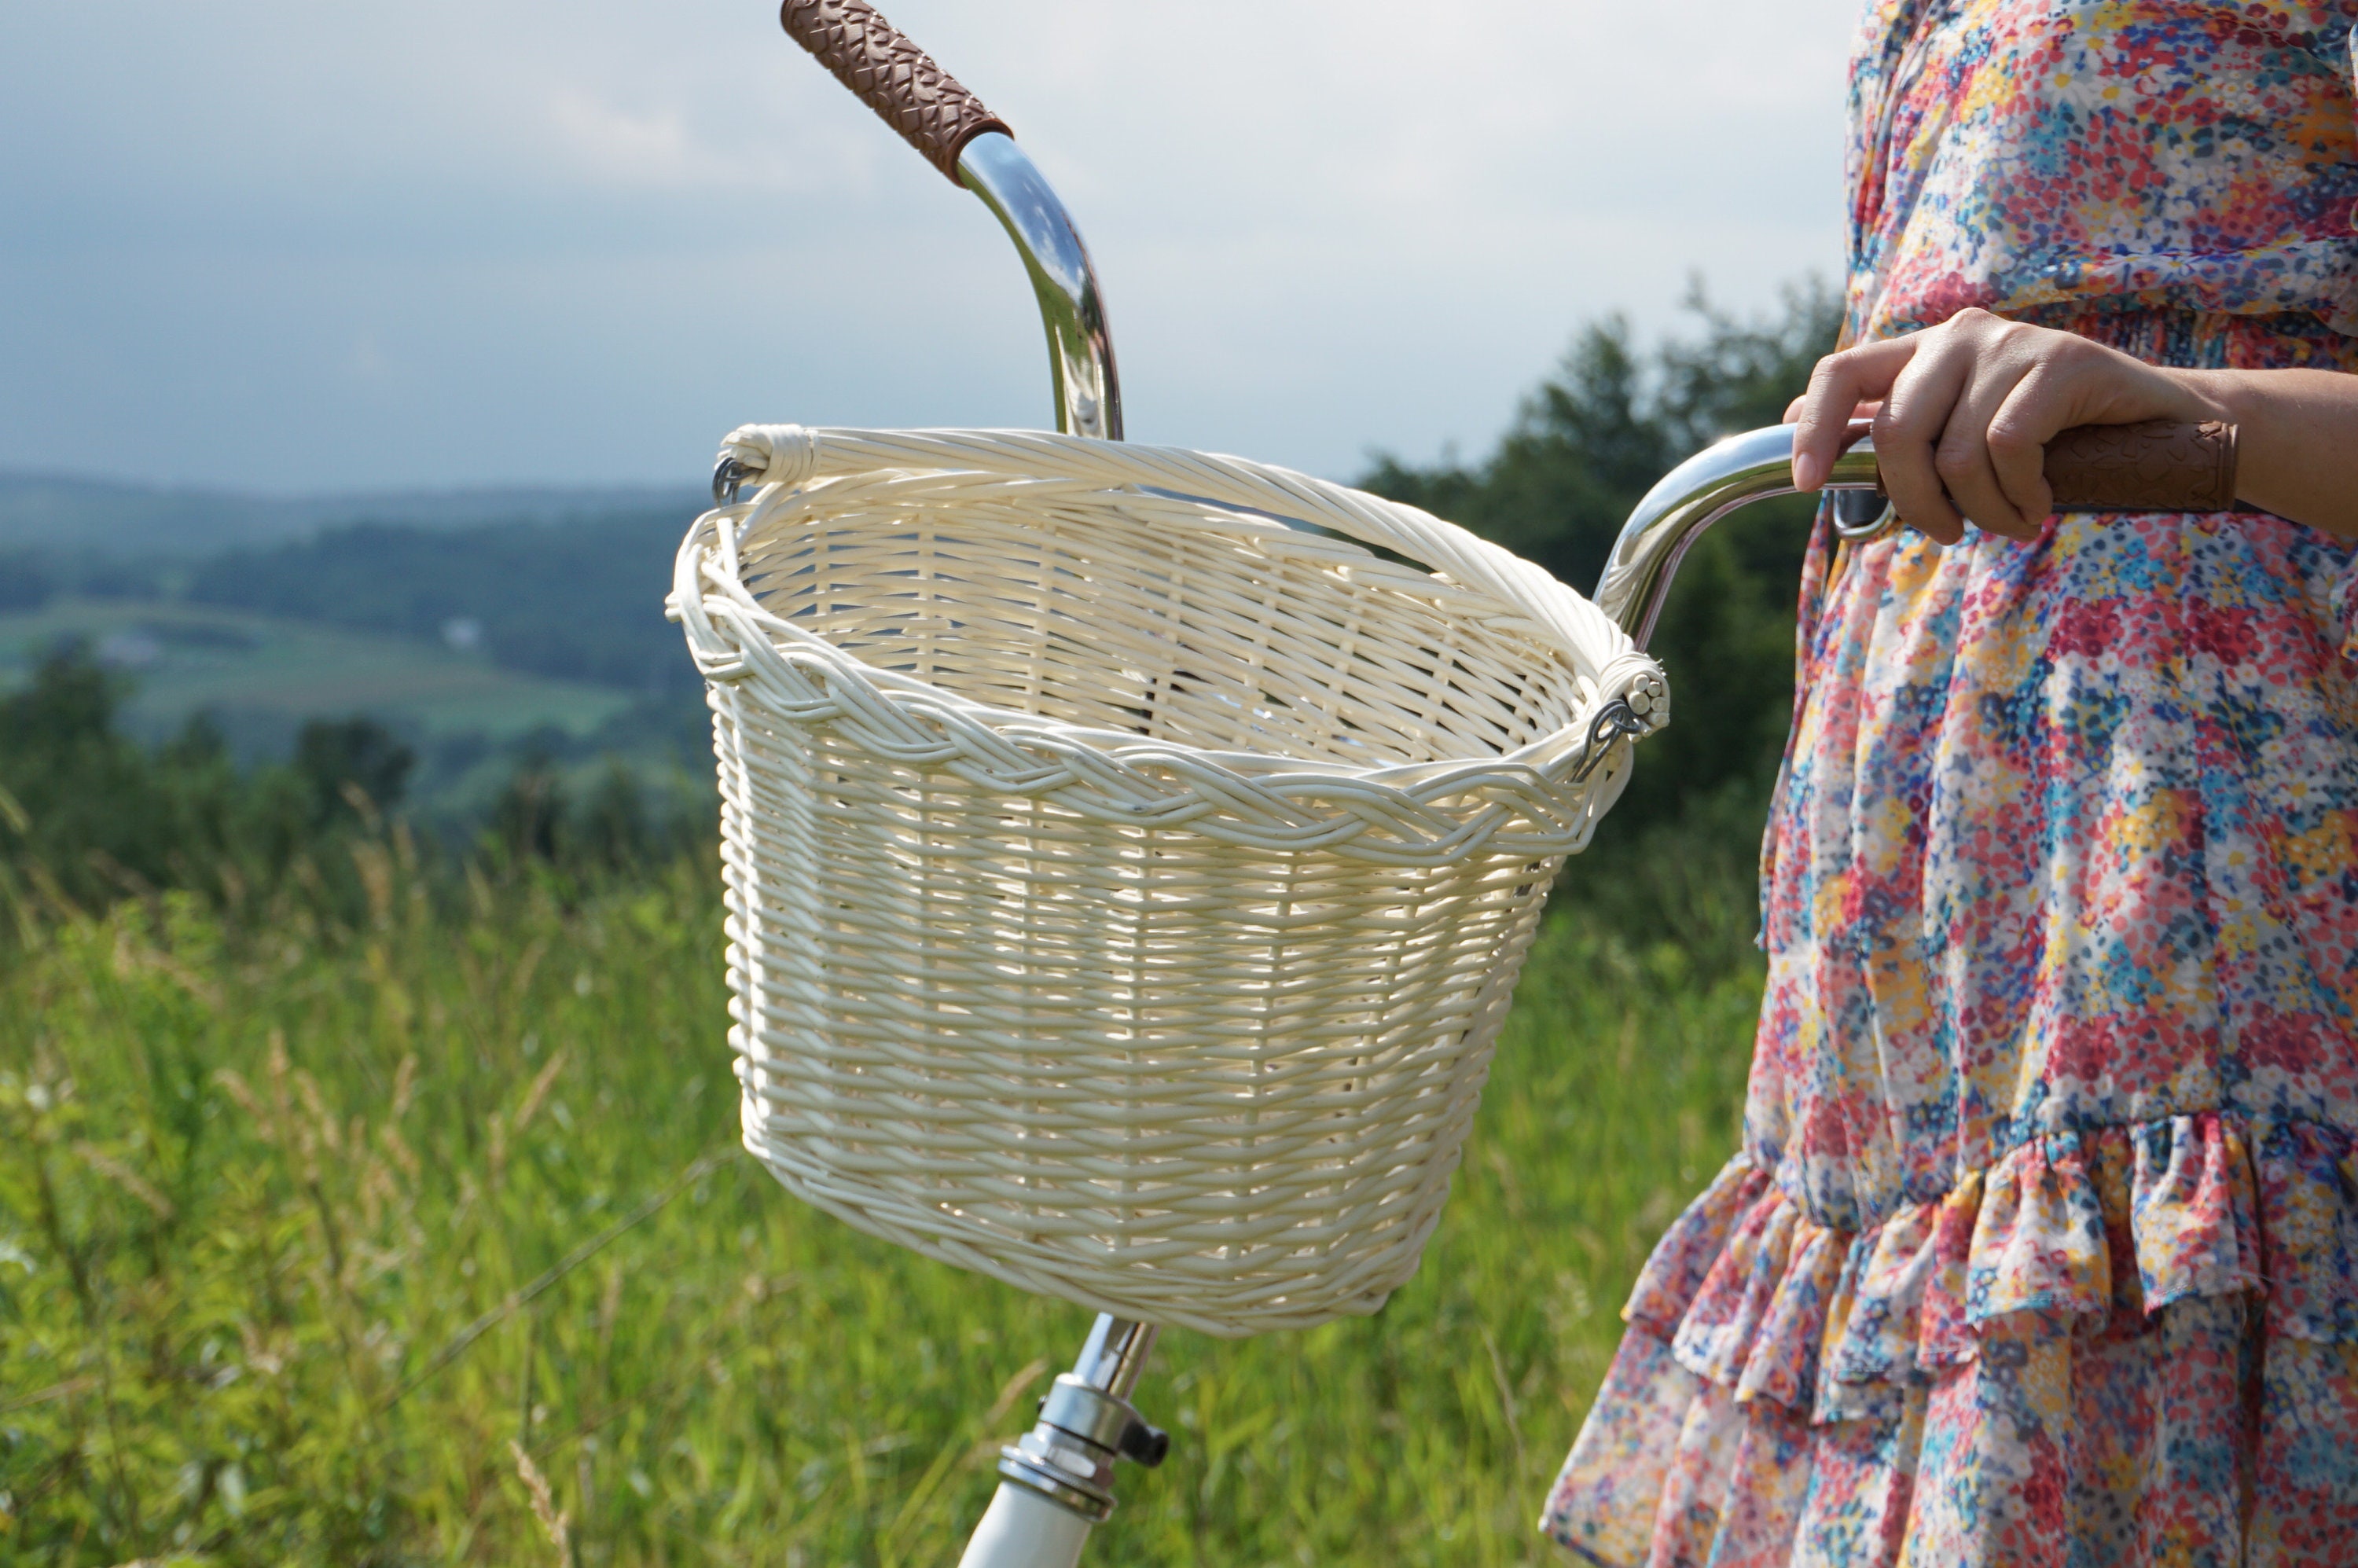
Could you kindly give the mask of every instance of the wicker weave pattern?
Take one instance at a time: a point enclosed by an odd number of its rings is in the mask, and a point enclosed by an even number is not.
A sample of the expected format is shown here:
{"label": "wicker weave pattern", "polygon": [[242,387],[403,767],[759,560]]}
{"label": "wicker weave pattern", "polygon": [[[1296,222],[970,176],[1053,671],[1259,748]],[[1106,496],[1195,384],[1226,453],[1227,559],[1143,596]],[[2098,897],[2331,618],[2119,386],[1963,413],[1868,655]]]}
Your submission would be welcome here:
{"label": "wicker weave pattern", "polygon": [[[1438,1213],[1548,881],[1627,780],[1626,746],[1574,784],[1592,718],[1615,695],[1667,711],[1660,675],[1601,614],[1533,567],[1411,508],[1236,460],[1018,432],[857,432],[758,426],[733,434],[729,451],[764,481],[755,499],[701,517],[682,547],[672,603],[709,685],[722,788],[730,969],[747,1143],[793,1191],[855,1225],[936,1257],[1099,1309],[1231,1336],[1372,1311],[1411,1273]],[[1393,550],[1444,575],[1386,560],[1306,523]]]}

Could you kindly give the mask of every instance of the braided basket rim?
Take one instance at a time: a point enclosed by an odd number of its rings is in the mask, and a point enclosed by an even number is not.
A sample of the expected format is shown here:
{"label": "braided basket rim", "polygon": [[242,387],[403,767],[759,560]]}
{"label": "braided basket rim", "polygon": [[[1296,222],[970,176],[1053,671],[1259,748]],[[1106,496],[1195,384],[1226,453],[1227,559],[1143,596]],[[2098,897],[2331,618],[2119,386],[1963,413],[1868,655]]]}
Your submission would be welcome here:
{"label": "braided basket rim", "polygon": [[[1401,503],[1245,460],[1022,431],[869,431],[751,426],[732,434],[728,449],[763,480],[755,497],[701,514],[682,542],[666,611],[683,624],[701,673],[716,683],[756,678],[787,722],[828,723],[882,761],[944,768],[1024,796],[1049,794],[1087,817],[1119,825],[1192,830],[1255,849],[1322,849],[1404,865],[1433,865],[1474,852],[1543,856],[1581,849],[1629,773],[1625,746],[1585,784],[1599,715],[1614,701],[1642,692],[1652,710],[1649,732],[1667,719],[1667,688],[1658,666],[1590,603],[1539,568],[1455,525]],[[1288,546],[1382,568],[1367,543],[1410,547],[1430,568],[1443,596],[1481,601],[1562,660],[1585,698],[1570,722],[1509,751],[1477,756],[1364,763],[1214,748],[1095,726],[980,701],[920,678],[882,669],[768,610],[744,583],[737,540],[817,481],[911,471],[1071,481],[1042,492],[1159,492],[1179,503],[1244,510],[1224,532],[1287,535]],[[1312,543],[1283,529],[1283,517],[1300,516],[1354,537]]]}

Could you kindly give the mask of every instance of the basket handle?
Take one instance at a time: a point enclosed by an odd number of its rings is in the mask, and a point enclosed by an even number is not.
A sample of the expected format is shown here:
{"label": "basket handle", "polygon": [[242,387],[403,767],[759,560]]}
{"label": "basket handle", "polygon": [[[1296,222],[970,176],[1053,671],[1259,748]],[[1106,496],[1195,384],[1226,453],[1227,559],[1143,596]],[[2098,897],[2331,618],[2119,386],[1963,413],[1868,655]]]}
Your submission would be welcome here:
{"label": "basket handle", "polygon": [[780,18],[784,30],[955,184],[962,184],[957,170],[959,155],[972,138],[991,130],[1012,136],[1007,124],[865,0],[784,0]]}

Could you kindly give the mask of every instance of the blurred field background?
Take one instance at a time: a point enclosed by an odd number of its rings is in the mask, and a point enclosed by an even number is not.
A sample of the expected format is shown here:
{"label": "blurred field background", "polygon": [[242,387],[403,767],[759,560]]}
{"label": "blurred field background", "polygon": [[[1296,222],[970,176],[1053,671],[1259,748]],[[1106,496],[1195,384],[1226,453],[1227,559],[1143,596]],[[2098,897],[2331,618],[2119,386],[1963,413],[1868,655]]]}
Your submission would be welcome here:
{"label": "blurred field background", "polygon": [[[1032,1401],[1077,1347],[1087,1314],[902,1254],[793,1202],[737,1150],[708,862],[687,857],[622,885],[578,888],[549,873],[474,881],[444,909],[394,842],[355,839],[366,911],[350,925],[287,914],[242,939],[185,893],[26,930],[0,1000],[0,1193],[13,1233],[0,1237],[0,1556],[98,1564],[172,1555],[226,1563],[946,1563],[990,1493],[994,1449],[1029,1425]],[[1521,1563],[1544,1557],[1530,1524],[1615,1339],[1614,1311],[1653,1234],[1728,1152],[1757,981],[1742,961],[1706,965],[1669,943],[1637,951],[1566,914],[1534,956],[1452,1205],[1418,1278],[1376,1318],[1238,1344],[1170,1333],[1137,1399],[1176,1439],[1164,1468],[1124,1476],[1124,1504],[1095,1548],[1109,1563]],[[562,1554],[533,1510],[532,1473],[565,1518]]]}
{"label": "blurred field background", "polygon": [[[1079,1344],[1087,1314],[899,1253],[795,1204],[738,1152],[696,693],[659,602],[681,511],[250,529],[211,557],[92,558],[46,546],[23,510],[0,572],[0,1561],[49,1563],[946,1563],[990,1493],[992,1456]],[[1375,1318],[1240,1344],[1169,1334],[1137,1399],[1175,1438],[1162,1471],[1130,1472],[1092,1560],[1125,1563],[1517,1563],[1552,1559],[1531,1523],[1617,1336],[1617,1306],[1657,1232],[1731,1152],[1756,1000],[1751,860],[1786,719],[1800,512],[1751,513],[1693,554],[1658,644],[1672,666],[1676,716],[1592,852],[1571,864],[1520,991],[1453,1200],[1419,1276]],[[1363,481],[1479,528],[1585,586],[1636,493],[1712,434],[1774,420],[1832,330],[1825,300],[1798,290],[1782,319],[1738,323],[1704,308],[1693,335],[1642,351],[1609,321],[1585,334],[1496,452],[1423,469],[1377,459]],[[370,648],[352,677],[395,683],[401,702],[323,697],[338,649]]]}

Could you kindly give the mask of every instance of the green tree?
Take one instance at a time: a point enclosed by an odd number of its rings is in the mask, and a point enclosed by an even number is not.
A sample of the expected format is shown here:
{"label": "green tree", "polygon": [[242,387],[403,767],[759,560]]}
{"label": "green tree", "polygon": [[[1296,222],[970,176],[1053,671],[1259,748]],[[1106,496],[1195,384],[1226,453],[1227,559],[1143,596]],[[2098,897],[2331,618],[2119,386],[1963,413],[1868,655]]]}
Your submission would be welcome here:
{"label": "green tree", "polygon": [[[1701,330],[1644,351],[1619,317],[1584,329],[1555,373],[1528,395],[1498,446],[1481,461],[1417,467],[1380,454],[1360,484],[1476,530],[1585,591],[1593,589],[1615,538],[1638,500],[1678,460],[1725,435],[1776,422],[1836,336],[1840,302],[1821,285],[1790,287],[1776,314],[1747,321],[1712,305],[1697,287],[1688,305]],[[1752,507],[1720,524],[1688,554],[1650,645],[1671,678],[1673,724],[1640,747],[1637,777],[1597,838],[1600,861],[1580,869],[1570,883],[1636,885],[1657,906],[1695,900],[1694,878],[1716,884],[1715,900],[1745,880],[1790,716],[1794,611],[1812,507],[1795,500]],[[1650,912],[1676,922],[1676,909]]]}
{"label": "green tree", "polygon": [[571,839],[571,802],[562,775],[546,750],[534,749],[521,759],[492,807],[490,839],[513,865],[529,861],[556,861],[569,850]]}
{"label": "green tree", "polygon": [[275,890],[299,861],[309,863],[313,890],[334,899],[353,897],[348,856],[326,852],[364,826],[359,806],[387,806],[398,800],[413,756],[377,722],[362,718],[311,721],[300,732],[294,763],[240,770],[216,725],[200,713],[169,741],[150,751],[121,733],[115,725],[129,683],[96,663],[84,646],[70,643],[42,660],[25,687],[0,696],[0,865],[79,905],[93,909],[129,893],[183,888],[220,897]]}
{"label": "green tree", "polygon": [[579,853],[596,866],[615,871],[638,866],[649,858],[654,843],[645,795],[635,772],[621,759],[610,757],[580,811],[575,833]]}
{"label": "green tree", "polygon": [[356,714],[344,719],[312,719],[298,731],[293,767],[308,791],[315,827],[354,820],[362,808],[382,812],[399,805],[416,760],[416,752],[378,721]]}
{"label": "green tree", "polygon": [[150,758],[114,730],[114,717],[124,694],[124,684],[76,644],[59,649],[40,663],[27,686],[0,698],[0,784],[14,809],[8,813],[10,859],[43,870],[70,897],[103,897],[141,881],[155,881],[168,876],[169,852],[185,824],[173,820],[177,802],[162,789]]}

